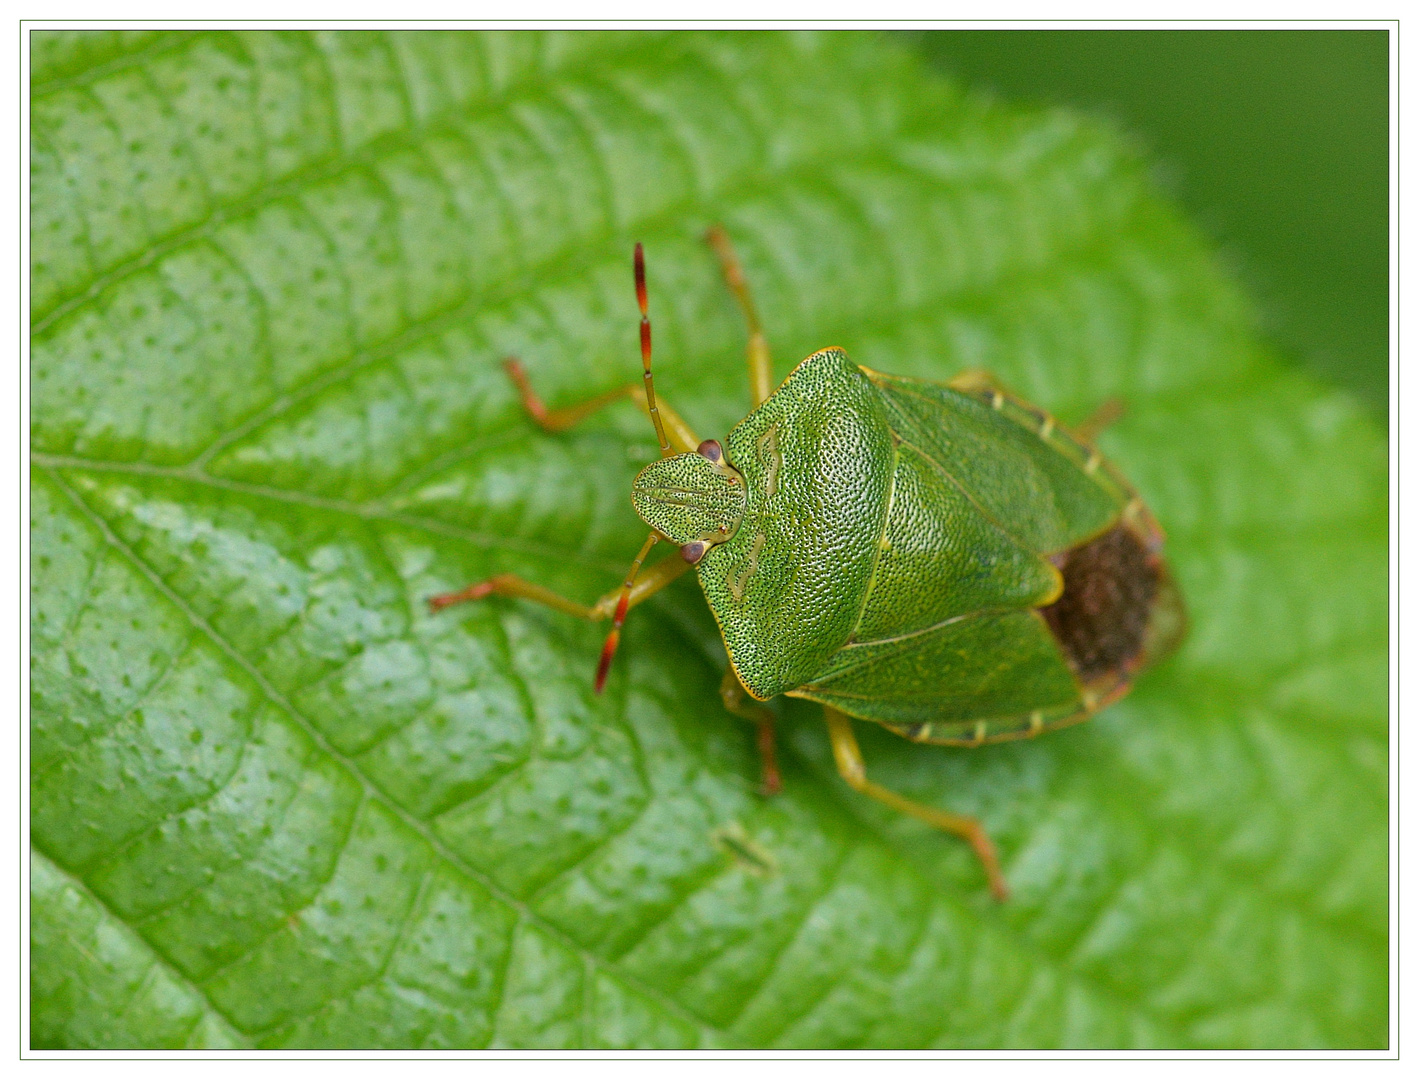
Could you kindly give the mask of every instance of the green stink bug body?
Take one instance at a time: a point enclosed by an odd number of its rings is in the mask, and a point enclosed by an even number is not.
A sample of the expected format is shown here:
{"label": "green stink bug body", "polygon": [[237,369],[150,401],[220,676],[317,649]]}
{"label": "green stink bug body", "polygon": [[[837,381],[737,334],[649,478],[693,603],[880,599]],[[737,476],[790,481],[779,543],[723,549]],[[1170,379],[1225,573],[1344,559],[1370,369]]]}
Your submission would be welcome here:
{"label": "green stink bug body", "polygon": [[[773,395],[728,434],[724,458],[743,480],[702,512],[710,526],[675,535],[652,497],[633,498],[646,521],[676,543],[688,543],[716,530],[724,536],[697,561],[699,581],[720,628],[737,677],[752,697],[762,700],[781,694],[811,699],[926,741],[979,742],[1055,727],[1111,698],[1149,651],[1146,639],[1165,574],[1155,552],[1162,538],[1132,491],[1096,453],[1041,415],[989,388],[979,394],[858,368],[838,349],[825,349],[805,359]],[[1092,546],[1114,548],[1132,594],[1103,585],[1102,633],[1069,623],[1074,638],[1061,638],[1053,614],[1065,590],[1063,565]],[[637,495],[680,462],[680,455],[649,465],[636,482]]]}
{"label": "green stink bug body", "polygon": [[[981,373],[965,373],[947,385],[883,374],[853,364],[840,348],[809,355],[770,393],[768,350],[736,259],[721,231],[709,235],[750,325],[749,366],[757,405],[724,441],[700,443],[676,414],[657,401],[652,383],[643,260],[637,245],[636,284],[642,315],[643,384],[550,414],[531,391],[515,360],[508,364],[531,415],[548,430],[561,430],[612,399],[631,396],[654,420],[663,456],[634,479],[631,502],[652,530],[622,588],[588,608],[506,574],[431,601],[435,607],[495,593],[533,599],[586,618],[615,618],[596,678],[601,687],[628,609],[694,566],[730,658],[721,694],[728,709],[759,724],[767,791],[777,790],[770,710],[748,702],[787,694],[823,704],[839,770],[853,787],[970,841],[984,863],[997,897],[1007,895],[994,850],[978,822],[912,802],[869,781],[848,717],[874,721],[914,741],[971,745],[1030,736],[1083,719],[1126,692],[1137,672],[1175,646],[1183,630],[1182,604],[1161,557],[1162,532],[1134,491],[1082,430],[1073,434]],[[661,538],[680,546],[681,554],[638,573],[650,549]]]}

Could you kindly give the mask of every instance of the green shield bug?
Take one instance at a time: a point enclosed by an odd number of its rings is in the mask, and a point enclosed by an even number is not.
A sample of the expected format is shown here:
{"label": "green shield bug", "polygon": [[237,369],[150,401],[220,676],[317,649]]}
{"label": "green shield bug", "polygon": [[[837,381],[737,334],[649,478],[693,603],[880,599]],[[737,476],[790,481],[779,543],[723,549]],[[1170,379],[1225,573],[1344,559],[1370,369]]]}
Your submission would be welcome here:
{"label": "green shield bug", "polygon": [[[749,326],[748,363],[754,408],[723,440],[700,441],[654,391],[643,252],[636,244],[634,272],[640,319],[643,380],[566,409],[546,410],[513,358],[505,363],[530,416],[547,431],[562,431],[604,405],[629,397],[651,417],[662,455],[635,478],[630,498],[651,530],[622,586],[588,607],[507,573],[430,600],[433,609],[493,595],[528,599],[585,619],[613,619],[594,679],[598,693],[604,684],[627,611],[694,567],[731,661],[720,689],[726,709],[757,724],[766,794],[779,790],[771,711],[760,703],[781,694],[822,704],[837,767],[851,787],[971,843],[998,899],[1008,894],[992,843],[978,820],[916,803],[869,780],[849,718],[874,721],[914,742],[971,746],[1032,736],[1086,719],[1127,692],[1138,672],[1176,647],[1185,629],[1184,607],[1161,556],[1163,532],[1131,486],[1093,445],[1098,430],[1112,418],[1109,405],[1072,432],[980,372],[967,372],[944,384],[884,374],[852,363],[841,349],[825,348],[804,359],[774,390],[768,347],[741,269],[723,229],[707,235]],[[660,539],[678,545],[681,554],[641,568]]]}

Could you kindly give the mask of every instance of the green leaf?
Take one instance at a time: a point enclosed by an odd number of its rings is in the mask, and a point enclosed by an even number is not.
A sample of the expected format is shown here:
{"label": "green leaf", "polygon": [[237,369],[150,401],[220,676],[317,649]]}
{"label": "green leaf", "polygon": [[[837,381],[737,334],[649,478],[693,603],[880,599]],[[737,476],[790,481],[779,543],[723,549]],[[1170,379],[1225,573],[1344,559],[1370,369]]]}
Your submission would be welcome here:
{"label": "green leaf", "polygon": [[[145,37],[36,36],[33,58],[32,1039],[36,1046],[1089,1046],[1376,1047],[1388,1042],[1386,479],[1383,437],[1351,400],[1283,367],[1259,343],[1250,308],[1116,132],[1070,113],[1022,111],[965,96],[873,36],[209,33]],[[916,798],[985,819],[1015,894],[995,905],[966,846],[858,796],[836,777],[819,716],[800,702],[783,709],[784,794],[760,799],[751,731],[718,704],[724,652],[691,577],[635,612],[604,697],[589,686],[603,629],[523,602],[494,600],[429,615],[424,598],[498,572],[516,572],[585,602],[616,585],[643,534],[625,497],[635,469],[655,454],[648,423],[625,405],[555,437],[530,426],[498,364],[517,353],[550,403],[567,404],[636,377],[629,249],[646,242],[660,390],[700,433],[722,435],[747,409],[742,323],[699,234],[721,220],[739,245],[783,375],[795,359],[831,343],[878,370],[937,378],[983,366],[1069,423],[1116,394],[1129,411],[1102,441],[1158,512],[1193,623],[1184,651],[1090,724],[1032,742],[970,751],[914,746],[878,729],[860,731],[872,776]],[[728,834],[767,858],[735,859]]]}

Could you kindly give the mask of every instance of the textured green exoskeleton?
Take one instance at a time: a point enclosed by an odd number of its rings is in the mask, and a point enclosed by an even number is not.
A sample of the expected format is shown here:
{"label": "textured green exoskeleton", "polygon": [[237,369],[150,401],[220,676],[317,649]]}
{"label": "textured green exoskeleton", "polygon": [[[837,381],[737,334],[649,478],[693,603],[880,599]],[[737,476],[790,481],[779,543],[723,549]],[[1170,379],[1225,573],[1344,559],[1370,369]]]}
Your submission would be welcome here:
{"label": "textured green exoskeleton", "polygon": [[[743,478],[743,494],[734,486],[732,533],[701,557],[697,573],[741,684],[760,701],[781,694],[816,700],[855,717],[878,721],[912,738],[944,742],[979,742],[1049,728],[1097,707],[1129,672],[1127,662],[1095,669],[1067,652],[1041,612],[1062,598],[1064,556],[1096,539],[1124,529],[1143,563],[1162,539],[1134,494],[1095,453],[1041,415],[986,389],[980,396],[939,384],[881,374],[855,365],[839,349],[825,349],[803,360],[771,397],[729,433],[725,459]],[[703,511],[706,523],[732,519],[718,501]],[[649,466],[636,483],[679,462],[684,454]],[[689,527],[689,539],[713,531]],[[1159,565],[1154,591],[1165,582]]]}
{"label": "textured green exoskeleton", "polygon": [[[1130,486],[1083,433],[1071,433],[982,374],[968,373],[947,384],[887,375],[853,364],[842,350],[828,347],[807,357],[770,394],[767,349],[736,260],[722,232],[710,235],[751,326],[749,361],[758,406],[719,443],[702,443],[656,398],[651,384],[643,266],[636,248],[645,383],[555,414],[544,410],[513,361],[510,369],[534,418],[555,431],[618,396],[634,396],[655,422],[664,455],[634,479],[631,502],[653,531],[622,588],[588,609],[507,574],[434,601],[436,606],[495,593],[534,599],[588,618],[616,617],[596,683],[602,684],[626,610],[694,565],[732,664],[721,693],[728,708],[759,723],[767,789],[777,789],[769,710],[746,701],[788,695],[824,704],[839,770],[859,790],[972,841],[1002,899],[1006,891],[992,846],[978,822],[914,803],[869,781],[847,716],[876,722],[915,741],[969,745],[1025,737],[1081,720],[1126,692],[1137,672],[1177,644],[1184,626],[1182,605],[1161,558],[1162,532]],[[683,558],[658,562],[637,580],[640,565],[657,538],[680,545]]]}

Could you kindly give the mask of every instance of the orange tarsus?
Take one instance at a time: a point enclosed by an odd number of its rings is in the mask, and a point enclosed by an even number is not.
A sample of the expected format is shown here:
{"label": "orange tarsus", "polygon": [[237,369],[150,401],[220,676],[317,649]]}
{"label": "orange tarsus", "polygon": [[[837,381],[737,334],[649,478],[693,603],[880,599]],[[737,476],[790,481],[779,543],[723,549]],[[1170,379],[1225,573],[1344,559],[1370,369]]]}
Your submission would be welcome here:
{"label": "orange tarsus", "polygon": [[993,844],[982,828],[966,839],[987,871],[988,885],[995,899],[1002,903],[1008,901],[1010,894],[1009,889],[1000,871],[998,857]]}
{"label": "orange tarsus", "polygon": [[1093,414],[1074,428],[1073,432],[1076,438],[1085,444],[1092,447],[1096,442],[1099,435],[1108,427],[1119,420],[1126,413],[1126,406],[1122,399],[1115,397],[1110,397],[1100,404]]}
{"label": "orange tarsus", "polygon": [[634,583],[649,551],[659,540],[659,534],[652,532],[643,545],[633,563],[623,584],[622,590],[613,617],[613,626],[605,641],[599,661],[594,682],[594,690],[598,695],[602,692],[609,672],[611,663],[618,647],[621,628],[628,612],[631,592]]}
{"label": "orange tarsus", "polygon": [[619,644],[620,630],[625,620],[629,604],[629,581],[621,594],[613,619],[613,627],[603,646],[594,682],[594,691],[598,694],[602,693],[611,663]]}
{"label": "orange tarsus", "polygon": [[759,720],[757,742],[762,764],[762,795],[773,796],[779,794],[782,786],[776,758],[775,735],[772,717]]}
{"label": "orange tarsus", "polygon": [[431,612],[437,612],[444,608],[457,603],[483,599],[490,595],[495,589],[495,583],[493,578],[470,585],[461,591],[437,595],[429,598],[428,602]]}
{"label": "orange tarsus", "polygon": [[503,367],[518,389],[526,410],[540,426],[546,427],[547,422],[547,411],[545,405],[531,387],[520,361],[514,357],[507,357],[503,363]]}
{"label": "orange tarsus", "polygon": [[599,660],[594,682],[594,692],[598,695],[602,693],[610,668],[612,660],[617,650],[620,634],[618,625],[609,634],[604,644]]}

